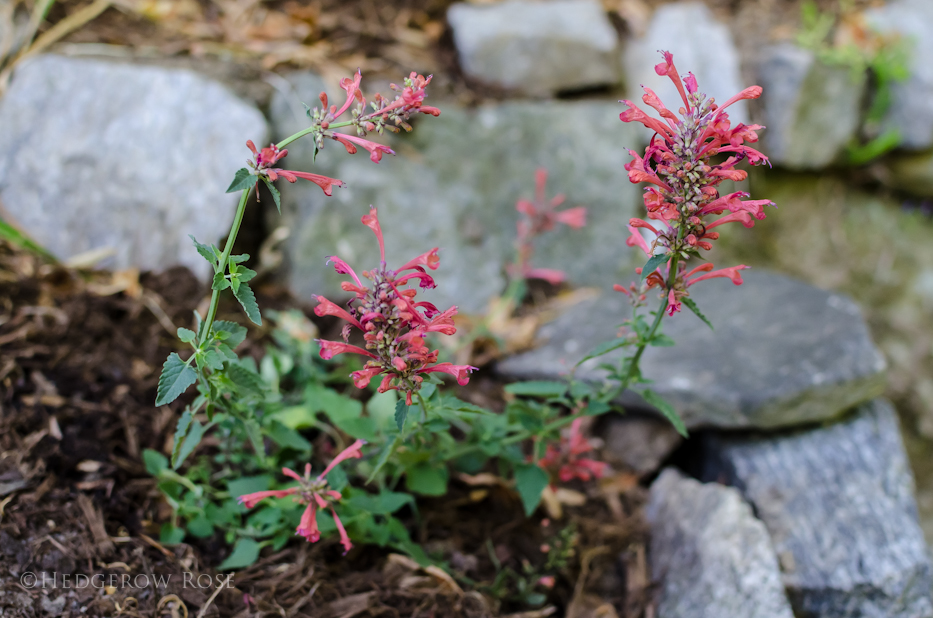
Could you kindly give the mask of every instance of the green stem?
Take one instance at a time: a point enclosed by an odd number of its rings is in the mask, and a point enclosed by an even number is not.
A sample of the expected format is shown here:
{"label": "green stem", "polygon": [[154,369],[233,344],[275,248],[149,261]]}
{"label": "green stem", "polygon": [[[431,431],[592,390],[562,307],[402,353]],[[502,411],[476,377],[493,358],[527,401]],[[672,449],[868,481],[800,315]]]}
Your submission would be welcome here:
{"label": "green stem", "polygon": [[[225,272],[229,258],[233,248],[243,218],[248,197],[251,191],[251,187],[242,191],[240,200],[237,209],[234,221],[229,234],[223,251],[219,259],[215,274],[218,272]],[[219,300],[219,290],[213,289],[210,304],[207,316],[202,325],[201,333],[199,335],[199,342],[204,342],[209,334],[213,322],[215,317]]]}
{"label": "green stem", "polygon": [[[276,145],[277,148],[281,149],[300,138],[321,129],[320,125],[315,124],[294,134],[283,140]],[[352,125],[353,121],[344,121],[346,122],[333,123],[328,126],[328,129],[336,129]]]}

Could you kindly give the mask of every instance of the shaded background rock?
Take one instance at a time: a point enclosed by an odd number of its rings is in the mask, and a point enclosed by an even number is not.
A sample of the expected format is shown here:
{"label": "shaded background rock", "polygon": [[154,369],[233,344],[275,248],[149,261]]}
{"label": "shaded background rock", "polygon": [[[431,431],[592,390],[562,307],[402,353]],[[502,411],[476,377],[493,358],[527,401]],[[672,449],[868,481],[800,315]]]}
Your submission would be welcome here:
{"label": "shaded background rock", "polygon": [[60,259],[94,249],[113,248],[114,256],[100,264],[115,269],[134,267],[152,269],[182,264],[206,277],[209,265],[195,252],[187,235],[194,234],[201,242],[217,242],[228,231],[238,197],[223,193],[248,155],[244,140],[264,141],[269,131],[261,112],[232,95],[226,88],[191,71],[46,55],[29,60],[17,69],[10,87],[0,104],[0,201],[13,220]]}
{"label": "shaded background rock", "polygon": [[897,128],[901,137],[901,146],[910,149],[924,149],[933,146],[933,110],[929,103],[933,96],[933,4],[924,0],[892,0],[884,5],[866,11],[867,23],[882,33],[895,33],[901,35],[908,45],[910,76],[906,81],[892,85],[892,104],[882,128]]}
{"label": "shaded background rock", "polygon": [[[747,86],[740,74],[740,59],[728,27],[717,20],[703,2],[678,2],[659,6],[652,16],[644,35],[627,41],[624,53],[625,87],[628,98],[641,107],[642,86],[650,88],[671,108],[676,110],[682,100],[669,77],[657,75],[653,66],[664,60],[658,50],[670,51],[679,72],[684,76],[691,71],[696,77],[700,90],[721,104]],[[748,108],[743,100],[729,107],[728,113],[733,123],[749,122]],[[645,129],[642,133],[645,141],[652,135]]]}
{"label": "shaded background rock", "polygon": [[838,161],[860,126],[862,101],[866,80],[865,74],[853,74],[851,68],[844,66],[829,66],[818,60],[815,53],[790,43],[767,47],[762,53],[758,82],[765,90],[762,97],[763,123],[767,128],[762,133],[763,145],[772,163],[793,169],[819,169]]}
{"label": "shaded background rock", "polygon": [[[340,277],[325,265],[326,256],[337,254],[355,267],[370,268],[378,262],[378,248],[369,229],[358,222],[371,204],[379,208],[389,264],[400,264],[433,247],[440,246],[441,267],[433,273],[439,285],[424,296],[439,306],[457,304],[462,311],[477,312],[485,309],[488,300],[505,289],[504,262],[513,260],[517,197],[533,197],[535,168],[549,169],[548,194],[567,193],[567,205],[585,205],[588,210],[588,223],[582,230],[560,229],[548,234],[537,247],[534,263],[537,267],[565,269],[573,285],[606,284],[634,266],[622,239],[627,235],[625,227],[640,194],[621,171],[628,157],[621,145],[637,141],[631,128],[618,121],[619,105],[606,103],[520,102],[482,106],[474,110],[430,100],[443,110],[439,118],[421,118],[415,131],[386,141],[399,153],[373,165],[364,151],[349,157],[338,144],[329,142],[313,164],[306,143],[297,142],[285,161],[291,169],[311,170],[344,180],[349,185],[328,198],[310,182],[283,186],[283,217],[272,212],[270,222],[292,230],[286,249],[289,285],[304,299],[316,294],[341,296]],[[277,94],[272,106],[275,135],[284,137],[306,125]],[[291,79],[298,87],[294,100],[316,101],[320,82],[308,76]]]}
{"label": "shaded background rock", "polygon": [[660,586],[657,613],[661,618],[793,618],[782,584],[777,559],[765,526],[753,514],[751,508],[735,489],[712,483],[706,484],[684,477],[675,469],[667,468],[652,485],[646,514],[651,530],[651,560],[652,577]]}
{"label": "shaded background rock", "polygon": [[[655,381],[651,387],[675,407],[689,427],[783,427],[832,418],[856,404],[879,395],[884,389],[885,360],[872,342],[858,307],[849,299],[773,273],[749,271],[741,287],[720,279],[691,289],[691,295],[716,328],[713,332],[687,309],[662,323],[664,332],[678,342],[675,347],[648,347],[641,362],[643,374]],[[538,331],[543,346],[498,363],[499,373],[517,379],[556,378],[570,370],[577,361],[598,344],[616,336],[616,326],[631,313],[625,297],[617,293],[605,293],[597,299],[582,302]],[[584,362],[576,376],[584,380],[600,380],[604,374],[597,364],[622,358],[618,353]]]}
{"label": "shaded background rock", "polygon": [[616,32],[610,23],[601,4],[595,0],[556,0],[548,2],[510,0],[502,3],[482,5],[459,3],[448,8],[447,18],[452,30],[462,69],[470,78],[533,94],[551,94],[555,92],[616,84],[619,80],[615,53],[618,43]]}
{"label": "shaded background rock", "polygon": [[612,415],[602,423],[597,433],[602,438],[605,446],[604,455],[610,463],[619,463],[643,475],[657,470],[665,459],[682,443],[683,439],[666,419],[661,419],[650,416],[627,414],[623,416]]}
{"label": "shaded background rock", "polygon": [[858,616],[883,618],[933,616],[933,566],[918,522],[913,480],[900,435],[897,416],[888,401],[875,400],[858,408],[851,419],[818,429],[782,436],[752,438],[708,436],[709,462],[703,477],[737,486],[767,528],[782,566],[783,580],[797,616]]}

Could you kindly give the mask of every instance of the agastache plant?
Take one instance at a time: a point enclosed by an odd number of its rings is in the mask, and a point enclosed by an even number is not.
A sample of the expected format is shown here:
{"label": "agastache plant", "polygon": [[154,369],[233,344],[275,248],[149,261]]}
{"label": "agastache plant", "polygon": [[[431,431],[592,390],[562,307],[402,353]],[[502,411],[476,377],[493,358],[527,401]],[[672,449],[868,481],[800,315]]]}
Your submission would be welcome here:
{"label": "agastache plant", "polygon": [[[457,331],[453,320],[458,308],[452,307],[443,312],[428,301],[415,302],[417,290],[407,286],[416,281],[420,288],[435,288],[436,284],[424,267],[434,270],[440,265],[436,248],[416,257],[397,269],[388,269],[385,259],[384,240],[376,208],[371,208],[370,213],[361,218],[361,222],[374,232],[380,248],[380,263],[378,267],[361,273],[370,283],[366,285],[348,264],[336,256],[329,257],[339,274],[350,275],[352,282],[343,282],[342,290],[356,294],[346,310],[320,295],[314,312],[319,316],[329,315],[338,317],[348,322],[342,330],[344,342],[319,340],[321,357],[327,360],[340,353],[355,353],[367,358],[364,368],[350,374],[357,388],[365,388],[374,377],[383,376],[378,391],[397,390],[405,394],[406,405],[412,405],[413,395],[420,390],[424,374],[440,372],[455,376],[460,385],[468,384],[470,372],[476,367],[445,362],[437,363],[438,351],[426,347],[425,336],[429,333],[452,335]],[[364,347],[348,344],[352,326],[363,333]]]}
{"label": "agastache plant", "polygon": [[[655,132],[643,155],[629,149],[633,160],[624,166],[632,183],[648,183],[643,197],[649,221],[634,217],[629,221],[627,245],[640,248],[649,258],[644,267],[636,270],[642,277],[628,286],[615,285],[614,289],[627,295],[636,312],[629,322],[630,336],[605,344],[584,358],[589,359],[626,345],[635,345],[634,356],[625,358],[620,369],[614,376],[619,382],[607,397],[614,397],[634,382],[641,382],[638,363],[647,345],[670,345],[658,331],[664,314],[672,316],[685,305],[710,324],[689,295],[689,288],[700,281],[720,277],[729,278],[736,285],[743,283],[740,272],[749,266],[738,265],[716,270],[710,262],[688,269],[687,262],[712,248],[711,242],[720,237],[715,228],[728,223],[739,222],[750,229],[756,220],[765,219],[764,205],[775,206],[770,200],[748,200],[749,194],[741,191],[720,195],[717,186],[724,180],[742,181],[748,174],[735,166],[746,159],[753,166],[768,163],[767,156],[745,144],[757,142],[759,125],[731,124],[726,109],[739,100],[760,98],[762,87],[750,86],[720,105],[698,90],[698,83],[691,72],[683,79],[677,72],[671,52],[663,52],[664,61],[655,66],[656,74],[671,78],[684,104],[675,112],[665,106],[651,88],[644,88],[643,102],[655,110],[660,118],[651,116],[629,100],[620,101],[630,108],[619,115],[622,122],[638,122]],[[654,287],[661,291],[661,303],[650,326],[636,313],[646,301],[648,291]],[[645,390],[642,395],[671,419],[682,433],[686,430],[671,406],[650,390]],[[639,230],[646,229],[654,236],[650,241]],[[727,211],[727,215],[712,220]]]}
{"label": "agastache plant", "polygon": [[[166,359],[158,385],[156,406],[165,405],[176,399],[192,385],[198,383],[199,396],[185,411],[176,430],[173,464],[178,465],[177,455],[197,412],[204,408],[210,420],[217,410],[231,413],[249,427],[258,451],[262,443],[254,420],[247,415],[238,415],[231,400],[258,392],[259,377],[247,366],[240,364],[234,348],[245,339],[245,328],[233,322],[215,320],[221,291],[230,289],[254,324],[261,325],[262,320],[255,296],[248,283],[257,273],[241,264],[249,259],[249,255],[231,255],[243,219],[248,198],[261,179],[273,196],[277,209],[281,208],[279,192],[273,183],[282,178],[292,183],[302,179],[315,183],[329,197],[334,187],[345,186],[341,180],[308,172],[284,169],[280,163],[288,154],[287,145],[307,135],[314,142],[315,156],[328,140],[338,141],[352,155],[361,147],[368,151],[373,162],[378,163],[384,154],[395,154],[388,146],[366,139],[369,133],[397,132],[401,129],[412,130],[409,121],[414,114],[439,115],[440,110],[423,104],[431,78],[411,73],[402,86],[390,85],[397,95],[391,100],[379,94],[374,95],[368,104],[360,88],[361,72],[340,81],[340,86],[347,96],[341,107],[329,105],[326,93],[320,95],[321,107],[306,109],[311,125],[277,143],[260,149],[250,140],[246,144],[252,154],[245,167],[238,170],[227,192],[240,191],[241,195],[230,231],[223,249],[194,241],[197,250],[211,265],[214,271],[210,304],[205,318],[195,313],[195,330],[178,328],[178,338],[193,347],[193,354],[185,361],[175,352]],[[338,129],[351,129],[347,134]]]}

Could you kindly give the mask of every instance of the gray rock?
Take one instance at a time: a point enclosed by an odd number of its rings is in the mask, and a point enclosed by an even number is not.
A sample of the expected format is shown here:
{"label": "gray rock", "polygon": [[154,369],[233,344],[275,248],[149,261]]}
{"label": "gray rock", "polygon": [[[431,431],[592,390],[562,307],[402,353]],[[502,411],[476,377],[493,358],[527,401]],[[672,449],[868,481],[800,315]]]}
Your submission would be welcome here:
{"label": "gray rock", "polygon": [[836,162],[859,128],[861,103],[865,86],[865,75],[855,76],[850,68],[842,66],[829,66],[818,60],[813,52],[787,43],[764,48],[758,72],[760,84],[763,88],[764,125],[768,128],[763,133],[764,149],[773,163],[793,169],[819,169]]}
{"label": "gray rock", "polygon": [[615,53],[618,44],[616,32],[608,20],[601,3],[596,0],[556,0],[548,2],[511,0],[486,6],[461,3],[450,6],[447,16],[464,73],[475,79],[534,94],[547,94],[559,91],[614,84],[618,81]]}
{"label": "gray rock", "polygon": [[[651,19],[644,36],[630,40],[626,46],[624,56],[627,96],[647,111],[654,112],[640,104],[643,92],[640,86],[648,87],[655,91],[667,107],[675,110],[682,106],[680,95],[669,78],[657,75],[653,67],[663,60],[659,50],[672,52],[678,72],[685,77],[689,71],[695,75],[700,91],[715,99],[721,104],[750,84],[744,84],[740,74],[739,55],[726,25],[717,21],[706,5],[700,2],[676,2],[658,7]],[[734,126],[739,122],[749,123],[749,114],[745,101],[740,101],[727,109]]]}
{"label": "gray rock", "polygon": [[893,408],[885,400],[875,400],[858,408],[853,417],[838,424],[784,436],[752,437],[709,437],[710,461],[704,478],[715,478],[736,486],[752,505],[767,528],[782,565],[783,581],[797,616],[887,618],[933,616],[933,567],[917,518],[913,481]]}
{"label": "gray rock", "polygon": [[[545,102],[490,105],[471,110],[430,100],[443,111],[440,117],[420,118],[413,132],[383,140],[399,153],[375,166],[363,152],[351,156],[330,141],[313,164],[305,141],[294,142],[282,163],[287,169],[308,170],[342,179],[349,185],[328,198],[312,183],[282,184],[283,217],[271,212],[270,224],[287,226],[292,232],[286,246],[289,287],[303,299],[318,294],[341,296],[341,277],[325,264],[327,256],[338,254],[355,268],[368,269],[378,264],[378,248],[370,231],[358,222],[372,204],[379,209],[389,265],[399,265],[437,245],[440,249],[440,268],[433,272],[439,287],[424,293],[424,297],[440,306],[458,305],[463,312],[484,311],[490,298],[504,290],[503,264],[513,259],[517,198],[533,196],[535,168],[549,169],[548,196],[566,192],[568,206],[585,205],[588,209],[588,226],[580,230],[562,228],[549,233],[538,246],[533,265],[543,268],[563,268],[574,284],[606,283],[631,266],[632,252],[620,242],[641,192],[620,171],[629,158],[622,145],[635,143],[634,130],[618,120],[618,104]],[[306,126],[278,94],[271,107],[276,134],[282,138]],[[308,76],[290,78],[297,87],[294,99],[313,103],[317,97],[320,82]]]}
{"label": "gray rock", "polygon": [[792,618],[793,614],[783,589],[777,559],[765,526],[755,518],[750,507],[735,489],[713,483],[702,484],[670,468],[664,471],[652,485],[646,514],[651,530],[650,557],[653,580],[661,582],[657,610],[659,618]]}
{"label": "gray rock", "polygon": [[228,231],[239,196],[224,194],[235,173],[249,156],[245,140],[264,141],[268,132],[262,113],[233,96],[227,89],[190,71],[45,55],[27,61],[17,69],[9,89],[0,105],[0,197],[7,212],[32,237],[59,257],[66,258],[85,251],[108,247],[116,253],[100,265],[117,269],[131,267],[150,269],[183,264],[206,276],[210,267],[195,251],[187,234],[194,234],[201,242],[217,242]]}
{"label": "gray rock", "polygon": [[910,76],[906,81],[892,85],[892,104],[882,128],[897,128],[902,136],[901,146],[911,149],[924,149],[933,146],[933,109],[929,103],[933,95],[933,4],[926,0],[893,0],[882,6],[864,11],[868,25],[881,32],[901,34],[911,48],[909,54]]}
{"label": "gray rock", "polygon": [[609,417],[599,432],[605,446],[604,455],[609,463],[618,463],[641,474],[652,472],[658,469],[664,460],[682,443],[683,439],[668,421],[650,416],[633,415]]}
{"label": "gray rock", "polygon": [[[663,331],[677,341],[674,347],[649,347],[642,358],[642,374],[655,381],[651,387],[675,407],[689,427],[781,427],[833,418],[856,404],[878,396],[883,392],[885,361],[871,340],[858,308],[848,297],[824,291],[780,275],[748,270],[743,286],[735,286],[726,279],[708,281],[690,289],[692,297],[717,330],[711,331],[684,306],[683,312],[663,321]],[[624,295],[608,292],[597,299],[581,303],[539,330],[541,347],[500,362],[497,369],[506,377],[521,379],[553,379],[565,373],[599,343],[614,338],[617,326],[631,313]],[[576,373],[579,378],[597,382],[603,374],[596,364],[617,361],[622,355],[612,354],[585,362]],[[653,294],[649,299],[653,310],[656,300]]]}

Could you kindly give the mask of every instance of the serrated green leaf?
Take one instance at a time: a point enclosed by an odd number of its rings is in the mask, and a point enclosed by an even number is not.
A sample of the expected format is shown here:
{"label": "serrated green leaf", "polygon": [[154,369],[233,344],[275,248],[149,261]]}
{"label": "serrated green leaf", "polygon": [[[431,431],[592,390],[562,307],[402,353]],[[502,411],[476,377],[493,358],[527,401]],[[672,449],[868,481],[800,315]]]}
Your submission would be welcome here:
{"label": "serrated green leaf", "polygon": [[446,467],[434,465],[428,462],[423,462],[408,468],[406,475],[406,487],[411,491],[422,495],[433,496],[442,496],[447,492],[448,475]]}
{"label": "serrated green leaf", "polygon": [[185,343],[189,343],[193,342],[196,338],[196,333],[190,329],[184,328],[177,328],[177,335],[180,340]]}
{"label": "serrated green leaf", "polygon": [[403,431],[402,430],[409,411],[409,406],[404,400],[400,399],[396,404],[394,418],[399,432]]}
{"label": "serrated green leaf", "polygon": [[506,385],[504,389],[506,392],[514,395],[536,397],[556,397],[564,395],[568,389],[568,385],[564,382],[550,381],[525,381]]}
{"label": "serrated green leaf", "polygon": [[231,553],[218,567],[219,570],[227,570],[243,568],[250,566],[258,559],[261,547],[258,542],[250,538],[243,537],[237,540]]}
{"label": "serrated green leaf", "polygon": [[281,200],[279,191],[277,189],[268,178],[264,177],[263,176],[263,180],[268,188],[272,195],[279,214],[281,215]]}
{"label": "serrated green leaf", "polygon": [[660,254],[656,255],[653,255],[646,263],[642,270],[641,277],[641,281],[643,282],[649,274],[655,271],[659,267],[667,263],[670,258],[670,256],[666,254]]}
{"label": "serrated green leaf", "polygon": [[662,333],[658,333],[650,340],[650,345],[658,347],[673,347],[677,343],[670,337]]}
{"label": "serrated green leaf", "polygon": [[247,333],[247,328],[234,322],[223,320],[217,320],[213,322],[212,329],[217,337],[223,340],[226,345],[234,349],[245,340]]}
{"label": "serrated green leaf", "polygon": [[213,422],[206,426],[195,420],[190,423],[190,425],[183,443],[178,449],[177,457],[173,457],[173,467],[177,470],[187,458],[197,447],[200,443],[207,428],[213,425]]}
{"label": "serrated green leaf", "polygon": [[220,291],[227,289],[231,287],[231,282],[226,276],[225,272],[215,272],[212,282],[212,289]]}
{"label": "serrated green leaf", "polygon": [[251,258],[249,254],[240,254],[238,255],[233,255],[229,256],[228,261],[232,264],[239,264],[247,261]]}
{"label": "serrated green leaf", "polygon": [[157,477],[160,473],[168,468],[168,459],[162,454],[152,449],[145,449],[142,454],[143,461],[147,472],[151,475]]}
{"label": "serrated green leaf", "polygon": [[204,356],[204,364],[211,369],[217,371],[223,369],[223,363],[227,358],[216,350],[208,350]]}
{"label": "serrated green leaf", "polygon": [[217,262],[217,258],[211,246],[198,242],[194,236],[189,234],[189,237],[193,242],[199,254],[207,260],[212,266],[216,268]]}
{"label": "serrated green leaf", "polygon": [[188,522],[186,528],[189,533],[198,538],[205,538],[209,537],[213,534],[214,530],[213,524],[202,514]]}
{"label": "serrated green leaf", "polygon": [[394,513],[407,504],[414,504],[414,497],[406,493],[384,490],[377,494],[371,494],[355,491],[345,502],[355,508],[377,515],[388,515]]}
{"label": "serrated green leaf", "polygon": [[646,402],[658,409],[672,424],[677,431],[684,437],[688,437],[688,433],[686,427],[681,418],[672,405],[665,400],[659,395],[650,389],[646,389],[640,393]]}
{"label": "serrated green leaf", "polygon": [[611,406],[605,402],[593,400],[588,402],[587,407],[585,413],[588,416],[595,416],[603,414],[611,410]]}
{"label": "serrated green leaf", "polygon": [[328,485],[334,490],[340,492],[348,485],[349,481],[346,472],[343,470],[341,464],[329,470],[327,477]]}
{"label": "serrated green leaf", "polygon": [[298,433],[296,430],[277,420],[273,420],[266,430],[266,434],[279,446],[285,448],[290,448],[304,452],[309,452],[313,449],[311,443]]}
{"label": "serrated green leaf", "polygon": [[230,364],[226,371],[227,377],[231,380],[238,390],[245,394],[261,395],[264,390],[264,383],[259,375],[240,364]]}
{"label": "serrated green leaf", "polygon": [[517,464],[515,467],[515,474],[516,488],[522,501],[526,516],[531,516],[534,512],[540,502],[542,492],[548,485],[550,481],[548,473],[535,464]]}
{"label": "serrated green leaf", "polygon": [[238,289],[235,292],[235,296],[243,307],[248,318],[256,325],[262,325],[261,317],[258,305],[256,301],[254,293],[248,285],[244,283],[239,285]]}
{"label": "serrated green leaf", "polygon": [[596,346],[577,363],[578,366],[588,360],[602,356],[622,347],[628,346],[631,342],[626,339],[621,338],[602,342]]}
{"label": "serrated green leaf", "polygon": [[371,483],[386,464],[389,458],[399,443],[400,439],[397,435],[394,440],[387,442],[380,454],[373,470],[366,482],[366,484]]}
{"label": "serrated green leaf", "polygon": [[239,191],[253,187],[258,182],[258,177],[251,174],[249,169],[245,168],[240,168],[235,174],[235,176],[231,184],[226,191],[228,193]]}
{"label": "serrated green leaf", "polygon": [[179,459],[180,450],[193,419],[193,417],[190,407],[185,409],[176,426],[173,445],[172,456],[172,467],[177,470],[181,463]]}
{"label": "serrated green leaf", "polygon": [[234,274],[235,274],[237,279],[242,283],[247,282],[251,280],[256,276],[256,272],[246,267],[242,266],[232,266],[231,271],[235,270]]}
{"label": "serrated green leaf", "polygon": [[254,419],[247,419],[242,421],[245,429],[255,452],[261,458],[265,458],[265,447],[263,441],[261,429],[259,423]]}
{"label": "serrated green leaf", "polygon": [[163,369],[159,380],[155,405],[160,406],[170,403],[176,399],[198,380],[196,372],[175,353],[171,353],[163,365]]}
{"label": "serrated green leaf", "polygon": [[712,323],[709,320],[699,309],[696,303],[692,298],[688,297],[681,298],[681,302],[685,305],[705,323],[713,330],[714,330]]}

